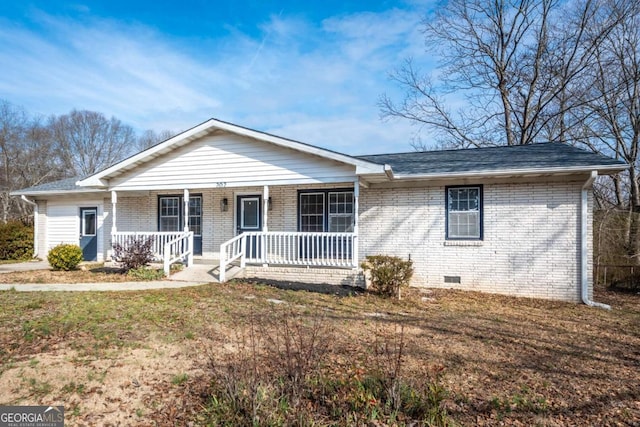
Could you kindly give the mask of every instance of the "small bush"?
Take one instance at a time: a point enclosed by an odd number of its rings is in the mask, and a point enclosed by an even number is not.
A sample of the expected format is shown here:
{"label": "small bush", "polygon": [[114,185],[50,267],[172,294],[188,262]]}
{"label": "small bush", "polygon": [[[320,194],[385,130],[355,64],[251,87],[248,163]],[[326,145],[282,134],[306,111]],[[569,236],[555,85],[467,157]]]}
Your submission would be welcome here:
{"label": "small bush", "polygon": [[364,271],[370,274],[372,288],[381,295],[401,299],[401,287],[408,287],[414,272],[412,260],[405,261],[398,257],[383,255],[366,256],[366,261],[360,264]]}
{"label": "small bush", "polygon": [[146,281],[154,280],[158,280],[164,278],[164,274],[163,270],[159,269],[154,269],[142,267],[131,269],[127,271],[127,276],[137,280],[148,280]]}
{"label": "small bush", "polygon": [[47,259],[53,270],[58,270],[69,271],[77,268],[77,267],[83,259],[82,249],[78,245],[72,244],[60,244],[49,251]]}
{"label": "small bush", "polygon": [[154,259],[154,255],[152,251],[154,239],[151,235],[150,237],[132,237],[124,244],[117,243],[113,245],[114,253],[114,258],[122,267],[125,271],[136,270],[149,265]]}
{"label": "small bush", "polygon": [[33,256],[33,252],[34,236],[33,227],[25,225],[18,221],[12,221],[5,224],[0,224],[0,260],[30,260]]}

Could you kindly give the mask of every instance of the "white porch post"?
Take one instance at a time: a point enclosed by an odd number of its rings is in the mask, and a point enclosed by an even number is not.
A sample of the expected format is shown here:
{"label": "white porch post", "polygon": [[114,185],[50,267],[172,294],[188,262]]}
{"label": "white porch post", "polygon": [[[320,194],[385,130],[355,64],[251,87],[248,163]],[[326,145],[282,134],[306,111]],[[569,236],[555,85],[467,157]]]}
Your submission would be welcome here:
{"label": "white porch post", "polygon": [[263,194],[263,205],[262,214],[263,212],[262,225],[263,225],[262,229],[264,232],[268,232],[268,208],[269,190],[269,186],[265,185],[264,187]]}
{"label": "white porch post", "polygon": [[358,237],[359,233],[359,190],[360,186],[359,179],[358,177],[354,182],[354,219],[353,230],[354,236],[353,240],[352,257],[353,268],[358,268],[359,256],[359,241]]}
{"label": "white porch post", "polygon": [[264,267],[268,266],[267,265],[266,260],[266,243],[267,241],[266,236],[267,235],[263,234],[268,232],[268,210],[269,190],[269,186],[265,185],[263,189],[263,203],[262,212],[263,216],[262,221],[262,229],[261,246],[260,244],[261,257]]}
{"label": "white porch post", "polygon": [[188,189],[184,189],[183,199],[184,201],[184,232],[188,232],[189,230],[189,191]]}
{"label": "white porch post", "polygon": [[117,239],[116,235],[117,231],[117,195],[116,191],[112,190],[111,192],[112,214],[111,242],[108,252],[107,256],[113,260],[113,252],[114,254],[113,246]]}
{"label": "white porch post", "polygon": [[[184,209],[184,215],[183,213],[184,221],[184,232],[187,233],[190,231],[189,228],[189,190],[185,188],[183,193]],[[186,262],[187,266],[191,266],[193,264],[194,248],[193,235],[191,234],[188,240],[188,253]]]}
{"label": "white porch post", "polygon": [[111,191],[112,214],[112,226],[111,233],[112,235],[116,233],[117,233],[117,224],[116,220],[117,206],[117,195],[116,191]]}

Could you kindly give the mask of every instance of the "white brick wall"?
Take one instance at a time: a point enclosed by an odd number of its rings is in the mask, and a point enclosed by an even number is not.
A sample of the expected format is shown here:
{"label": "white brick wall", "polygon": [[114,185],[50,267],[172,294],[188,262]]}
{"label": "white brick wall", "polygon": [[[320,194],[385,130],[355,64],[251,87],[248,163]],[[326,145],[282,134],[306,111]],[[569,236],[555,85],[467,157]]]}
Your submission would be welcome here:
{"label": "white brick wall", "polygon": [[[580,294],[579,250],[580,232],[580,191],[584,180],[580,178],[573,181],[556,182],[496,183],[468,182],[472,185],[483,184],[483,242],[454,242],[445,240],[445,186],[360,189],[360,229],[359,246],[361,261],[366,255],[387,254],[413,259],[416,271],[413,284],[419,286],[455,288],[551,299],[578,301]],[[192,191],[203,195],[203,258],[218,257],[219,245],[235,235],[235,199],[238,194],[262,194],[262,186],[230,189],[211,189]],[[117,221],[119,231],[157,231],[157,202],[159,194],[182,194],[178,192],[151,192],[147,195],[130,197],[124,192],[118,194]],[[269,190],[274,208],[268,213],[269,231],[297,231],[297,195],[299,189],[323,188],[348,188],[351,183],[333,185],[271,186]],[[312,270],[302,276],[299,269],[294,273],[287,269],[271,267],[268,278],[286,280],[293,275],[313,283],[321,279],[327,280],[334,277]],[[105,199],[105,229],[111,229],[111,204]],[[461,284],[444,283],[444,276],[460,276]],[[589,246],[592,247],[591,206],[593,200],[589,198]],[[225,197],[229,202],[229,210],[221,213],[220,202]],[[337,283],[342,282],[349,271],[334,274]],[[267,272],[256,268],[252,274]],[[589,273],[593,265],[589,256]]]}
{"label": "white brick wall", "polygon": [[272,267],[248,266],[244,271],[234,278],[254,278],[266,280],[288,281],[301,283],[318,284],[327,284],[347,286],[364,287],[364,277],[359,271],[350,269],[321,268],[289,267],[270,266]]}
{"label": "white brick wall", "polygon": [[[413,259],[415,269],[414,285],[463,289],[560,300],[578,301],[580,293],[579,281],[580,199],[582,181],[571,182],[508,184],[483,184],[483,210],[484,237],[482,241],[457,242],[445,240],[445,186],[418,188],[366,189],[361,192],[360,257],[376,254],[388,254]],[[460,284],[444,283],[444,276],[460,276]],[[474,181],[471,185],[482,184]]]}

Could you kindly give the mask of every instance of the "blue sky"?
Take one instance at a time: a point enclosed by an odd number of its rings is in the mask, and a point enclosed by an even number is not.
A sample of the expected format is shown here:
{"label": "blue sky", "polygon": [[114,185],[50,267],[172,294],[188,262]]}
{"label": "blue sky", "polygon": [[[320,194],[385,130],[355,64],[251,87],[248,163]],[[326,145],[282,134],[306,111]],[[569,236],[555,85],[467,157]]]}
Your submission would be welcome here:
{"label": "blue sky", "polygon": [[83,3],[49,0],[45,1],[6,1],[0,3],[0,98],[21,106],[37,115],[65,114],[74,108],[98,111],[117,118],[139,130],[184,130],[212,117],[350,154],[411,151],[410,142],[417,129],[403,120],[381,121],[376,103],[382,92],[399,98],[403,94],[387,77],[406,57],[412,57],[426,70],[434,65],[434,59],[425,53],[420,23],[433,7],[434,0],[396,1],[206,1],[99,1]]}

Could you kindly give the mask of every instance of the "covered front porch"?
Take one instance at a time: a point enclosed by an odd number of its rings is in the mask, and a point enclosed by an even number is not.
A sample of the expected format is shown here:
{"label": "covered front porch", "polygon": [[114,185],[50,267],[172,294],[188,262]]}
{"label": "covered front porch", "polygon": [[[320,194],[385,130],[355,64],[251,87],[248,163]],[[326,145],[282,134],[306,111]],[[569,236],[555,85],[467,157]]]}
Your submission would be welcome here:
{"label": "covered front porch", "polygon": [[233,277],[246,276],[270,278],[275,275],[279,278],[310,276],[305,279],[313,281],[313,276],[353,274],[358,267],[358,229],[360,181],[356,179],[348,182],[333,182],[324,184],[270,185],[257,186],[174,189],[146,191],[111,191],[110,220],[111,224],[110,255],[115,244],[127,245],[138,239],[152,239],[153,253],[168,275],[172,264],[182,262],[188,270],[196,262],[205,266],[213,279],[223,282]]}

